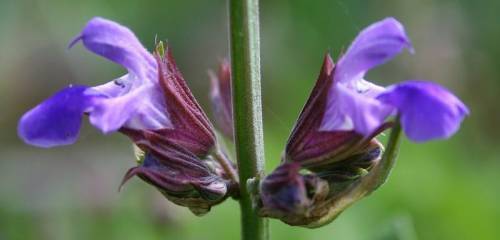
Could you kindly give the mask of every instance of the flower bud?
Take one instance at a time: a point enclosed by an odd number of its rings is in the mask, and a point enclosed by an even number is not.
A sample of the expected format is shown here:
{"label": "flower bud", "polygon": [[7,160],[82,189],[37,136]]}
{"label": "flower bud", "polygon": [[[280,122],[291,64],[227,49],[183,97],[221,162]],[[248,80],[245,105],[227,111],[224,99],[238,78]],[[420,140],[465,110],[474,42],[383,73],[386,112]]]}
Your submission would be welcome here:
{"label": "flower bud", "polygon": [[307,168],[296,162],[285,162],[263,180],[260,186],[260,199],[258,203],[259,212],[261,216],[276,218],[290,225],[314,228],[322,226],[334,220],[342,211],[355,202],[370,193],[378,187],[376,182],[381,170],[379,166],[382,153],[382,147],[377,141],[373,141],[366,147],[364,152],[354,154],[342,160],[312,168]]}
{"label": "flower bud", "polygon": [[131,168],[125,175],[123,180],[122,185],[133,176],[137,176],[146,182],[154,186],[168,199],[176,204],[188,207],[195,215],[202,215],[208,212],[212,206],[221,202],[227,197],[229,181],[216,174],[218,171],[213,163],[208,164],[208,160],[202,160],[181,148],[173,146],[162,150],[155,149],[145,153],[143,160],[139,162],[139,166]]}
{"label": "flower bud", "polygon": [[209,76],[211,80],[211,90],[210,97],[212,102],[213,114],[216,121],[216,124],[223,134],[232,139],[233,135],[232,103],[231,94],[231,67],[228,61],[225,59],[220,63],[217,75],[211,71],[209,72]]}
{"label": "flower bud", "polygon": [[328,195],[329,189],[328,182],[312,174],[300,175],[300,164],[296,163],[285,163],[280,166],[271,174],[266,177],[262,182],[260,187],[261,205],[259,212],[262,216],[277,218],[292,225],[301,224],[304,219],[311,215],[314,206],[324,201]]}

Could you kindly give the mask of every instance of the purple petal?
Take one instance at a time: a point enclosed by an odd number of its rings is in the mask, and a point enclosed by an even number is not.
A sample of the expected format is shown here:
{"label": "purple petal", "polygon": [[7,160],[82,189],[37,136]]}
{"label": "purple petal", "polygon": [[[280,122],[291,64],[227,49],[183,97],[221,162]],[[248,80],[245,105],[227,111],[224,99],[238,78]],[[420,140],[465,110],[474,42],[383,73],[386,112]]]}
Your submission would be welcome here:
{"label": "purple petal", "polygon": [[325,114],[321,125],[320,130],[325,131],[351,130],[353,129],[357,132],[365,136],[369,136],[382,125],[385,119],[393,110],[391,107],[384,104],[375,99],[352,90],[341,84],[335,84],[332,88],[335,91],[329,96],[329,100]]}
{"label": "purple petal", "polygon": [[106,97],[97,101],[89,113],[91,123],[105,133],[115,131],[122,127],[126,127],[134,129],[153,129],[170,128],[172,124],[170,122],[165,101],[158,83],[157,64],[154,58],[141,44],[132,31],[125,27],[112,21],[97,17],[90,20],[76,39],[69,45],[71,46],[81,39],[85,47],[91,51],[125,67],[130,73],[111,82],[91,88],[92,90]]}
{"label": "purple petal", "polygon": [[107,84],[91,88],[83,87],[70,87],[61,91],[24,115],[20,121],[18,130],[20,137],[27,143],[42,147],[71,144],[76,141],[81,123],[81,118],[84,113],[88,114],[92,124],[106,133],[117,130],[123,127],[134,129],[148,129],[152,130],[168,128],[172,127],[162,90],[158,83],[157,63],[152,55],[141,44],[135,36],[129,29],[114,22],[100,18],[92,18],[84,28],[79,36],[71,43],[70,47],[81,39],[86,48],[95,53],[124,66],[130,73]]}
{"label": "purple petal", "polygon": [[467,107],[455,96],[450,91],[439,85],[434,83],[423,81],[407,81],[402,83],[391,86],[386,91],[376,98],[383,102],[396,107],[400,115],[403,129],[408,138],[416,142],[422,142],[431,140],[448,138],[458,130],[461,122],[465,116],[469,114]]}
{"label": "purple petal", "polygon": [[388,61],[401,52],[405,48],[411,48],[411,43],[405,32],[404,28],[400,22],[393,18],[386,18],[367,27],[358,35],[346,52],[340,59],[336,67],[335,77],[334,78],[336,82],[341,82],[345,83],[357,80],[362,79],[367,71],[374,67],[382,64]]}
{"label": "purple petal", "polygon": [[89,21],[80,34],[70,43],[70,47],[77,43],[81,39],[86,48],[91,51],[112,61],[125,67],[130,72],[142,79],[147,79],[155,76],[156,64],[153,57],[142,45],[132,31],[125,27],[115,22],[105,19],[99,17],[95,17]]}
{"label": "purple petal", "polygon": [[18,135],[28,144],[40,147],[51,147],[61,145],[66,145],[74,143],[78,137],[82,116],[92,103],[94,96],[86,94],[88,88],[84,86],[69,86],[55,94],[51,97],[40,104],[23,115],[19,122],[18,129]]}
{"label": "purple petal", "polygon": [[98,128],[104,133],[109,133],[117,130],[123,126],[136,112],[139,105],[138,99],[141,92],[137,91],[133,94],[128,94],[120,97],[112,98],[101,99],[97,101],[90,114],[89,119],[92,125]]}
{"label": "purple petal", "polygon": [[[147,84],[137,88],[121,96],[110,98],[102,98],[95,101],[89,117],[91,123],[105,133],[113,132],[123,127],[134,129],[148,129],[153,130],[158,129],[171,128],[172,126],[162,94],[156,85]],[[97,88],[93,88],[95,91]]]}
{"label": "purple petal", "polygon": [[134,81],[141,81],[134,77],[135,76],[131,74],[127,74],[123,76],[107,83],[92,87],[92,89],[96,91],[109,98],[112,98],[121,96],[129,92],[132,88],[134,84]]}

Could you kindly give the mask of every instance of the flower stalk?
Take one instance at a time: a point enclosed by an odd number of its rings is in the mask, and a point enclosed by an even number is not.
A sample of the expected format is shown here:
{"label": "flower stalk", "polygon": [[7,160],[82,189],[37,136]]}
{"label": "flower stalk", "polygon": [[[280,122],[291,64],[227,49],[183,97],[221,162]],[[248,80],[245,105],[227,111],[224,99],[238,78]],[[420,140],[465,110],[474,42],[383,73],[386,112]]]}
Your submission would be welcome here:
{"label": "flower stalk", "polygon": [[242,240],[260,240],[267,239],[267,224],[266,220],[258,216],[252,205],[252,197],[246,183],[250,179],[254,178],[258,179],[262,177],[264,169],[264,158],[262,112],[261,99],[260,68],[259,16],[258,7],[258,0],[229,0],[229,7],[230,37],[232,76],[233,82],[232,86],[233,100],[234,135],[240,182],[240,197]]}
{"label": "flower stalk", "polygon": [[400,140],[401,134],[401,129],[400,118],[401,117],[397,116],[394,121],[389,137],[388,141],[386,145],[386,149],[381,160],[381,163],[375,167],[381,169],[378,171],[373,171],[374,174],[372,184],[372,191],[376,190],[380,186],[385,183],[393,167],[398,156],[401,139]]}
{"label": "flower stalk", "polygon": [[212,156],[214,157],[216,161],[220,164],[222,168],[228,176],[230,180],[231,180],[235,183],[238,184],[239,181],[238,174],[234,168],[231,161],[227,158],[227,157],[221,150],[217,148],[213,154]]}

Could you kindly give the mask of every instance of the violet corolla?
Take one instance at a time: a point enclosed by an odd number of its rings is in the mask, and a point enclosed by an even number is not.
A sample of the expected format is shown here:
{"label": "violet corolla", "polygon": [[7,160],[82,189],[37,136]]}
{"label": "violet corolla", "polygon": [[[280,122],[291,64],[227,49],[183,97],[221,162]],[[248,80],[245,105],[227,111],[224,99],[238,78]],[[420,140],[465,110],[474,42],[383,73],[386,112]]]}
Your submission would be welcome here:
{"label": "violet corolla", "polygon": [[127,69],[127,74],[106,84],[93,87],[72,85],[60,91],[23,115],[18,124],[18,134],[26,143],[40,147],[51,147],[72,144],[77,140],[83,115],[88,115],[91,124],[105,133],[109,133],[118,131],[130,137],[146,156],[139,166],[130,170],[125,177],[125,180],[135,175],[156,187],[166,196],[177,204],[189,207],[195,214],[202,214],[227,197],[230,186],[235,185],[233,165],[218,151],[217,142],[212,125],[187,86],[183,77],[176,65],[169,47],[165,50],[161,41],[154,53],[148,52],[129,29],[117,23],[97,17],[90,20],[80,33],[70,44],[70,47],[80,42],[90,51],[118,64]]}
{"label": "violet corolla", "polygon": [[393,165],[398,138],[396,134],[391,134],[390,148],[383,158],[384,147],[375,137],[385,130],[392,127],[398,134],[401,125],[407,137],[411,140],[417,142],[448,138],[457,131],[462,120],[469,112],[466,106],[456,97],[445,88],[434,83],[423,81],[406,81],[385,88],[374,84],[364,79],[367,71],[390,60],[405,49],[413,50],[411,43],[401,23],[393,18],[388,18],[370,25],[360,32],[346,52],[335,65],[327,53],[319,77],[304,108],[301,113],[291,134],[284,152],[281,166],[260,182],[260,198],[257,205],[262,216],[277,218],[289,224],[312,228],[322,226],[332,221],[344,210],[353,203],[374,191],[385,181]]}

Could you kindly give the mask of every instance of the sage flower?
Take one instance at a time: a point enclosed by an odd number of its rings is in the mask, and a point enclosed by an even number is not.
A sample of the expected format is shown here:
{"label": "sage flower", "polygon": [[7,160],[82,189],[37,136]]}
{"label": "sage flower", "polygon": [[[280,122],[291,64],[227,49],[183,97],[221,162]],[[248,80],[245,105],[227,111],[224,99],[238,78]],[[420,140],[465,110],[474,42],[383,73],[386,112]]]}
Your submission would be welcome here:
{"label": "sage flower", "polygon": [[180,144],[197,154],[204,155],[215,145],[215,137],[212,127],[203,111],[192,95],[174,61],[169,47],[167,51],[167,60],[162,72],[158,72],[158,62],[153,55],[145,49],[136,37],[128,28],[106,19],[96,17],[89,21],[82,31],[70,44],[71,47],[80,41],[90,51],[118,64],[127,69],[128,74],[105,84],[93,87],[74,85],[68,86],[23,115],[19,123],[18,130],[19,135],[26,143],[41,147],[51,147],[61,145],[73,144],[77,139],[83,115],[88,115],[91,124],[105,133],[121,130],[141,131],[142,130],[155,131],[167,138],[175,139]]}
{"label": "sage flower", "polygon": [[177,204],[188,207],[196,214],[200,215],[206,213],[212,205],[219,203],[227,197],[229,186],[234,185],[227,172],[227,167],[235,167],[230,164],[225,164],[226,168],[222,167],[211,155],[217,151],[215,134],[212,125],[189,89],[173,58],[170,48],[165,49],[161,42],[153,53],[148,52],[129,29],[117,23],[97,17],[90,20],[79,35],[70,43],[70,47],[80,42],[90,51],[122,66],[129,72],[125,75],[106,84],[93,87],[78,85],[70,85],[57,93],[23,115],[19,122],[18,134],[26,143],[40,147],[51,147],[72,144],[77,140],[83,116],[88,115],[91,124],[104,133],[109,133],[118,131],[126,135],[141,149],[145,157],[140,163],[126,174],[125,181],[133,176],[137,176],[158,189],[169,199]]}
{"label": "sage flower", "polygon": [[413,52],[410,40],[406,34],[402,24],[393,18],[388,18],[368,26],[358,35],[346,52],[335,66],[329,55],[326,55],[320,75],[316,84],[293,130],[288,142],[284,156],[285,160],[298,161],[306,166],[323,159],[338,160],[340,156],[346,157],[341,152],[354,151],[351,146],[359,146],[359,142],[367,142],[390,125],[385,121],[389,116],[400,115],[401,123],[406,134],[410,140],[420,142],[449,137],[458,130],[462,120],[469,112],[466,106],[456,97],[445,88],[434,83],[423,81],[407,81],[384,88],[363,79],[367,71],[390,60],[406,48]]}
{"label": "sage flower", "polygon": [[87,24],[79,35],[70,43],[70,47],[81,41],[88,50],[121,65],[127,69],[127,74],[106,84],[93,87],[71,85],[65,88],[23,115],[19,123],[19,134],[22,139],[29,144],[41,147],[49,147],[74,143],[77,139],[83,114],[87,114],[92,125],[99,129],[104,133],[113,132],[123,127],[134,129],[152,129],[173,128],[172,122],[164,110],[167,107],[161,90],[158,86],[156,62],[152,54],[147,51],[129,29],[111,21],[101,18],[93,18]]}
{"label": "sage flower", "polygon": [[[397,116],[405,133],[410,140],[418,142],[447,138],[454,134],[458,129],[462,120],[469,112],[467,108],[461,101],[445,88],[434,83],[423,81],[406,81],[385,88],[363,79],[370,69],[385,63],[406,49],[413,53],[411,42],[400,22],[393,18],[387,18],[369,26],[360,32],[348,49],[340,58],[336,66],[328,53],[325,57],[322,68],[317,81],[293,129],[286,146],[281,165],[260,183],[260,213],[264,216],[277,218],[291,225],[297,225],[312,228],[322,226],[334,220],[345,208],[378,188],[382,174],[387,174],[381,163],[383,148],[375,137],[392,125],[394,120],[386,120],[391,116]],[[307,183],[306,179],[314,179],[315,184],[324,181],[322,191],[316,191],[317,186]],[[286,175],[289,180],[284,180]]]}
{"label": "sage flower", "polygon": [[457,131],[462,120],[469,112],[467,108],[462,102],[446,89],[436,84],[423,81],[408,81],[392,86],[387,89],[365,80],[364,77],[367,71],[390,60],[407,47],[413,53],[413,49],[402,24],[393,18],[388,18],[371,25],[362,31],[356,38],[346,52],[339,60],[333,73],[333,82],[329,88],[326,107],[320,130],[325,131],[353,130],[365,136],[370,136],[383,124],[387,117],[395,113],[401,115],[403,129],[410,140],[419,142],[450,137]]}

